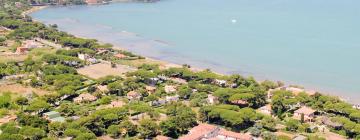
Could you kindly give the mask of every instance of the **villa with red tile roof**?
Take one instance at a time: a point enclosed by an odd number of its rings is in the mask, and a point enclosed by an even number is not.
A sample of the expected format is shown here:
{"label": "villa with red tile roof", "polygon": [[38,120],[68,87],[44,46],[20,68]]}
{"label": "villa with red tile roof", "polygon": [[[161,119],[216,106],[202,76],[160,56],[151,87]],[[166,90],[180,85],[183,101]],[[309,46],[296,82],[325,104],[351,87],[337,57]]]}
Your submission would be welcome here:
{"label": "villa with red tile roof", "polygon": [[309,122],[313,121],[315,117],[314,112],[315,114],[316,110],[314,110],[311,108],[304,106],[294,112],[293,118],[299,120],[301,120],[303,114],[303,117],[305,122]]}
{"label": "villa with red tile roof", "polygon": [[238,133],[226,130],[217,126],[203,123],[195,127],[190,130],[188,134],[179,138],[179,140],[252,140],[252,136],[248,134],[240,133]]}

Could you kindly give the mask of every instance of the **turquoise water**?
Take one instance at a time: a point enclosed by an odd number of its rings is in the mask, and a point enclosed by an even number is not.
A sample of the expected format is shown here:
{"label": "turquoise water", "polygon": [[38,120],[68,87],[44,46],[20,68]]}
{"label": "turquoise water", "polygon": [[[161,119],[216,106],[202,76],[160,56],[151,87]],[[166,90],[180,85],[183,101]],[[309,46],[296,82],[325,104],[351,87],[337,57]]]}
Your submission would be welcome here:
{"label": "turquoise water", "polygon": [[259,79],[281,80],[291,84],[303,85],[308,89],[313,89],[340,96],[354,102],[360,103],[360,64],[360,13],[360,0],[214,0],[164,0],[157,3],[119,3],[107,5],[91,6],[53,7],[32,14],[33,18],[48,24],[58,24],[59,29],[81,36],[95,38],[101,41],[112,43],[145,56],[181,64],[185,63],[198,67],[207,68],[224,73],[239,73],[245,75],[252,75]]}

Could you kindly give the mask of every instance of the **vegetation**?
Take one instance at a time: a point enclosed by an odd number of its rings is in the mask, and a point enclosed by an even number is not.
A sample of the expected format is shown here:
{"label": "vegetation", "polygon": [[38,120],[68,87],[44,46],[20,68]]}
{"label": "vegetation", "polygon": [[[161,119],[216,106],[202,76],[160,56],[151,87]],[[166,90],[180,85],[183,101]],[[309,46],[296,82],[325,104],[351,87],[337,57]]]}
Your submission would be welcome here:
{"label": "vegetation", "polygon": [[[27,54],[23,61],[12,61],[0,63],[0,78],[4,78],[6,82],[17,83],[28,88],[48,90],[49,94],[39,96],[35,93],[24,93],[20,95],[9,92],[0,93],[0,117],[16,116],[16,120],[10,120],[0,126],[0,139],[18,140],[23,139],[28,139],[32,140],[71,137],[77,140],[95,139],[100,136],[107,135],[114,138],[126,138],[149,139],[159,135],[177,138],[185,134],[200,122],[213,124],[237,132],[248,132],[255,136],[268,140],[279,139],[291,139],[285,135],[275,136],[274,132],[281,131],[296,133],[303,133],[311,139],[324,139],[316,135],[317,130],[310,131],[312,124],[321,124],[317,122],[304,122],[292,118],[293,113],[302,106],[307,106],[313,108],[322,116],[329,117],[332,121],[342,126],[337,128],[328,127],[331,131],[354,139],[360,139],[360,111],[335,97],[325,95],[318,93],[311,95],[304,92],[295,94],[290,91],[279,89],[271,92],[272,97],[268,99],[268,91],[284,86],[281,82],[264,81],[260,83],[251,78],[238,75],[219,75],[209,70],[197,71],[192,71],[188,65],[178,68],[160,69],[159,65],[146,64],[139,66],[138,70],[127,73],[123,77],[109,76],[98,79],[92,79],[79,74],[76,69],[89,65],[88,61],[78,58],[79,54],[85,54],[92,58],[108,62],[115,66],[121,61],[127,61],[144,58],[128,52],[113,49],[111,44],[102,44],[92,39],[79,38],[58,30],[56,25],[46,25],[32,21],[30,17],[22,16],[21,13],[29,8],[25,1],[15,1],[24,4],[20,8],[16,8],[14,1],[0,2],[0,25],[11,30],[9,34],[0,37],[0,44],[9,40],[20,43],[29,39],[39,38],[59,44],[64,48],[53,48],[53,51],[36,51]],[[52,111],[58,112],[66,120],[48,118],[45,113]],[[271,105],[272,116],[261,113],[257,109],[266,105]],[[170,92],[166,89],[170,84],[177,90]],[[82,1],[65,1],[65,3],[80,4]],[[123,59],[114,56],[121,53],[127,57]],[[210,102],[209,98],[211,94],[218,102]],[[132,99],[129,92],[140,98]],[[86,96],[90,96],[89,101],[84,101]],[[172,79],[180,79],[184,82],[178,82]],[[277,125],[284,125],[284,128],[278,128]],[[52,1],[42,1],[47,4]]]}

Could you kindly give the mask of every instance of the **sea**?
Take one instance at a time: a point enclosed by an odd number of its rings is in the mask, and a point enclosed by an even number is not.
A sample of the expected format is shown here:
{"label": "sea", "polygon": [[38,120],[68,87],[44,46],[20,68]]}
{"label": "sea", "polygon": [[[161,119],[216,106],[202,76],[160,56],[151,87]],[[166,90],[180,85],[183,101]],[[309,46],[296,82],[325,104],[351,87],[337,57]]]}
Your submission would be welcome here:
{"label": "sea", "polygon": [[360,0],[355,0],[163,0],[153,3],[114,3],[106,5],[93,5],[49,7],[31,14],[33,18],[46,24],[57,24],[59,29],[81,37],[93,38],[103,42],[110,43],[143,56],[179,64],[188,64],[194,67],[207,68],[220,73],[229,74],[240,74],[246,76],[252,76],[260,80],[283,81],[290,85],[300,85],[309,90],[316,90],[326,94],[335,95],[354,103],[360,103]]}

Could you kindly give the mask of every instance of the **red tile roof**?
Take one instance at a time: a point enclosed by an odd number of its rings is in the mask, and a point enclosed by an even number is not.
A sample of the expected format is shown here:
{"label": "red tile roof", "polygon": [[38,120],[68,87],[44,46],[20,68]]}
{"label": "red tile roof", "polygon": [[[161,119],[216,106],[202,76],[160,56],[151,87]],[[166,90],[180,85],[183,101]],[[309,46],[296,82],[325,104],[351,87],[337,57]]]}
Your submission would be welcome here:
{"label": "red tile roof", "polygon": [[306,115],[310,115],[314,113],[316,111],[311,108],[304,106],[299,109],[294,112],[297,113]]}
{"label": "red tile roof", "polygon": [[241,133],[231,132],[233,131],[228,131],[224,129],[222,129],[219,131],[219,135],[220,135],[233,138],[237,140],[252,140],[252,136],[248,134]]}
{"label": "red tile roof", "polygon": [[213,125],[203,123],[202,124],[198,124],[200,125],[194,127],[190,130],[189,134],[186,135],[179,138],[179,140],[196,140],[200,139],[206,135],[207,134],[213,131],[218,127]]}
{"label": "red tile roof", "polygon": [[155,140],[170,140],[171,138],[165,136],[159,135],[155,137]]}
{"label": "red tile roof", "polygon": [[203,123],[195,127],[190,130],[188,134],[179,138],[179,140],[200,140],[204,138],[205,138],[208,140],[220,140],[222,137],[231,138],[238,140],[252,140],[252,136],[248,134],[238,133],[230,131],[228,131],[217,126]]}

